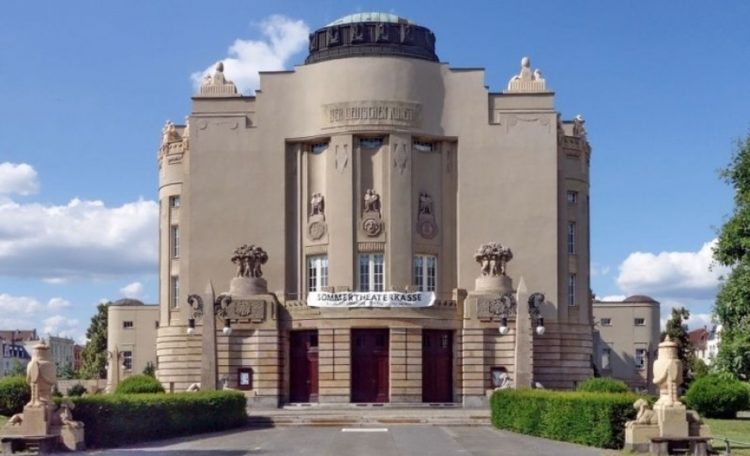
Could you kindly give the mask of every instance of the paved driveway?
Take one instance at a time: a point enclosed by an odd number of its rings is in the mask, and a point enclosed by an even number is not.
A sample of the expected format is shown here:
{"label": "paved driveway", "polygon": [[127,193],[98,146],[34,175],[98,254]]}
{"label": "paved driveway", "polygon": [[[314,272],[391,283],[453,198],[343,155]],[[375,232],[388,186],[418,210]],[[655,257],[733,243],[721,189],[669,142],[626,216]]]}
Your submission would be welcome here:
{"label": "paved driveway", "polygon": [[605,454],[604,450],[596,449],[515,434],[480,426],[467,427],[419,426],[402,425],[390,427],[356,428],[310,427],[286,427],[266,429],[252,429],[158,442],[125,449],[86,452],[90,455],[115,456],[234,456],[257,455],[341,455],[362,456],[419,455],[442,456],[465,455],[591,456]]}

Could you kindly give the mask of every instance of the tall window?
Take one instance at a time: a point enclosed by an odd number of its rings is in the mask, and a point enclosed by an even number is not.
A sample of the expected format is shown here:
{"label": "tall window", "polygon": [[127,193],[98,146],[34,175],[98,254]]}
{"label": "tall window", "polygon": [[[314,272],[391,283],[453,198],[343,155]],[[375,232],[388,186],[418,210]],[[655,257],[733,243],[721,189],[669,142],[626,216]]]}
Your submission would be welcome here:
{"label": "tall window", "polygon": [[568,204],[577,204],[578,194],[578,192],[574,191],[568,191],[567,194],[567,200]]}
{"label": "tall window", "polygon": [[170,280],[170,293],[171,307],[176,309],[179,305],[179,276],[172,276]]}
{"label": "tall window", "polygon": [[644,349],[636,349],[635,352],[635,364],[636,368],[641,369],[645,368],[646,358],[646,350]]}
{"label": "tall window", "polygon": [[567,248],[568,254],[575,254],[576,234],[576,222],[568,222],[567,243]]}
{"label": "tall window", "polygon": [[181,200],[179,195],[174,195],[169,197],[169,206],[172,208],[179,208],[181,204]]}
{"label": "tall window", "polygon": [[179,225],[171,225],[170,235],[171,257],[174,258],[179,258],[180,254],[179,235]]}
{"label": "tall window", "polygon": [[604,369],[611,369],[610,365],[611,349],[607,348],[602,349],[601,364],[601,368]]}
{"label": "tall window", "polygon": [[361,254],[359,257],[359,291],[383,291],[384,287],[384,258],[383,254]]}
{"label": "tall window", "polygon": [[576,306],[576,274],[570,274],[568,278],[568,306]]}
{"label": "tall window", "polygon": [[414,283],[417,287],[419,291],[435,291],[436,287],[436,272],[437,258],[433,255],[415,255],[414,260]]}
{"label": "tall window", "polygon": [[321,255],[317,256],[308,257],[308,291],[312,292],[321,291],[323,288],[328,286],[328,260],[326,255]]}
{"label": "tall window", "polygon": [[132,351],[123,351],[122,354],[122,363],[123,369],[127,371],[132,370]]}

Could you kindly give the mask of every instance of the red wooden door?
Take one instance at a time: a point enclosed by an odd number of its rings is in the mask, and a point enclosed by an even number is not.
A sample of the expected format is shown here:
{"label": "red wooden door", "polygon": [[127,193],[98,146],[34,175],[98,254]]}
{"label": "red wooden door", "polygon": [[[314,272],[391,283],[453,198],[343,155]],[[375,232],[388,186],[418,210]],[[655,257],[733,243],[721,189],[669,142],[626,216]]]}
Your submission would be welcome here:
{"label": "red wooden door", "polygon": [[290,333],[290,402],[318,402],[318,335],[316,330],[306,330],[304,331],[294,331]]}
{"label": "red wooden door", "polygon": [[351,373],[352,377],[351,392],[351,402],[389,402],[389,337],[388,329],[353,329],[351,335]]}
{"label": "red wooden door", "polygon": [[453,356],[452,331],[442,330],[423,330],[422,338],[423,344],[422,398],[423,402],[453,402]]}

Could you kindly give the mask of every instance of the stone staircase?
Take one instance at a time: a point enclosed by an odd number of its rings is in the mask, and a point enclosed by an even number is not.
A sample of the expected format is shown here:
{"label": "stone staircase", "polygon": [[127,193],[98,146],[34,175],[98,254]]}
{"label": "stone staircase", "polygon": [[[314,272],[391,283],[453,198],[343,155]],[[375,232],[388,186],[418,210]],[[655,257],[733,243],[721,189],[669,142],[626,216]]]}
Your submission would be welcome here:
{"label": "stone staircase", "polygon": [[300,426],[323,427],[378,427],[402,425],[467,426],[490,426],[490,415],[489,410],[479,409],[465,409],[451,405],[445,406],[430,405],[405,408],[391,406],[385,407],[351,405],[353,406],[322,407],[314,406],[288,406],[281,409],[248,409],[249,425],[256,428],[271,427],[289,427]]}

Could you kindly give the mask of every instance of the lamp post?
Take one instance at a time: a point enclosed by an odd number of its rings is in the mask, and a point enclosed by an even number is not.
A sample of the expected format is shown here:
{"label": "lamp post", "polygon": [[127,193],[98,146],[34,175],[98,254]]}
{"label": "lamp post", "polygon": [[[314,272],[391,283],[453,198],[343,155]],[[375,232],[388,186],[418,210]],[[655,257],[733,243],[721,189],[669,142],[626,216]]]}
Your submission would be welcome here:
{"label": "lamp post", "polygon": [[530,296],[528,301],[529,307],[529,313],[533,323],[531,324],[536,324],[535,331],[537,335],[542,336],[544,335],[546,330],[544,324],[544,319],[541,313],[541,306],[545,300],[545,295],[539,292],[535,292]]}

